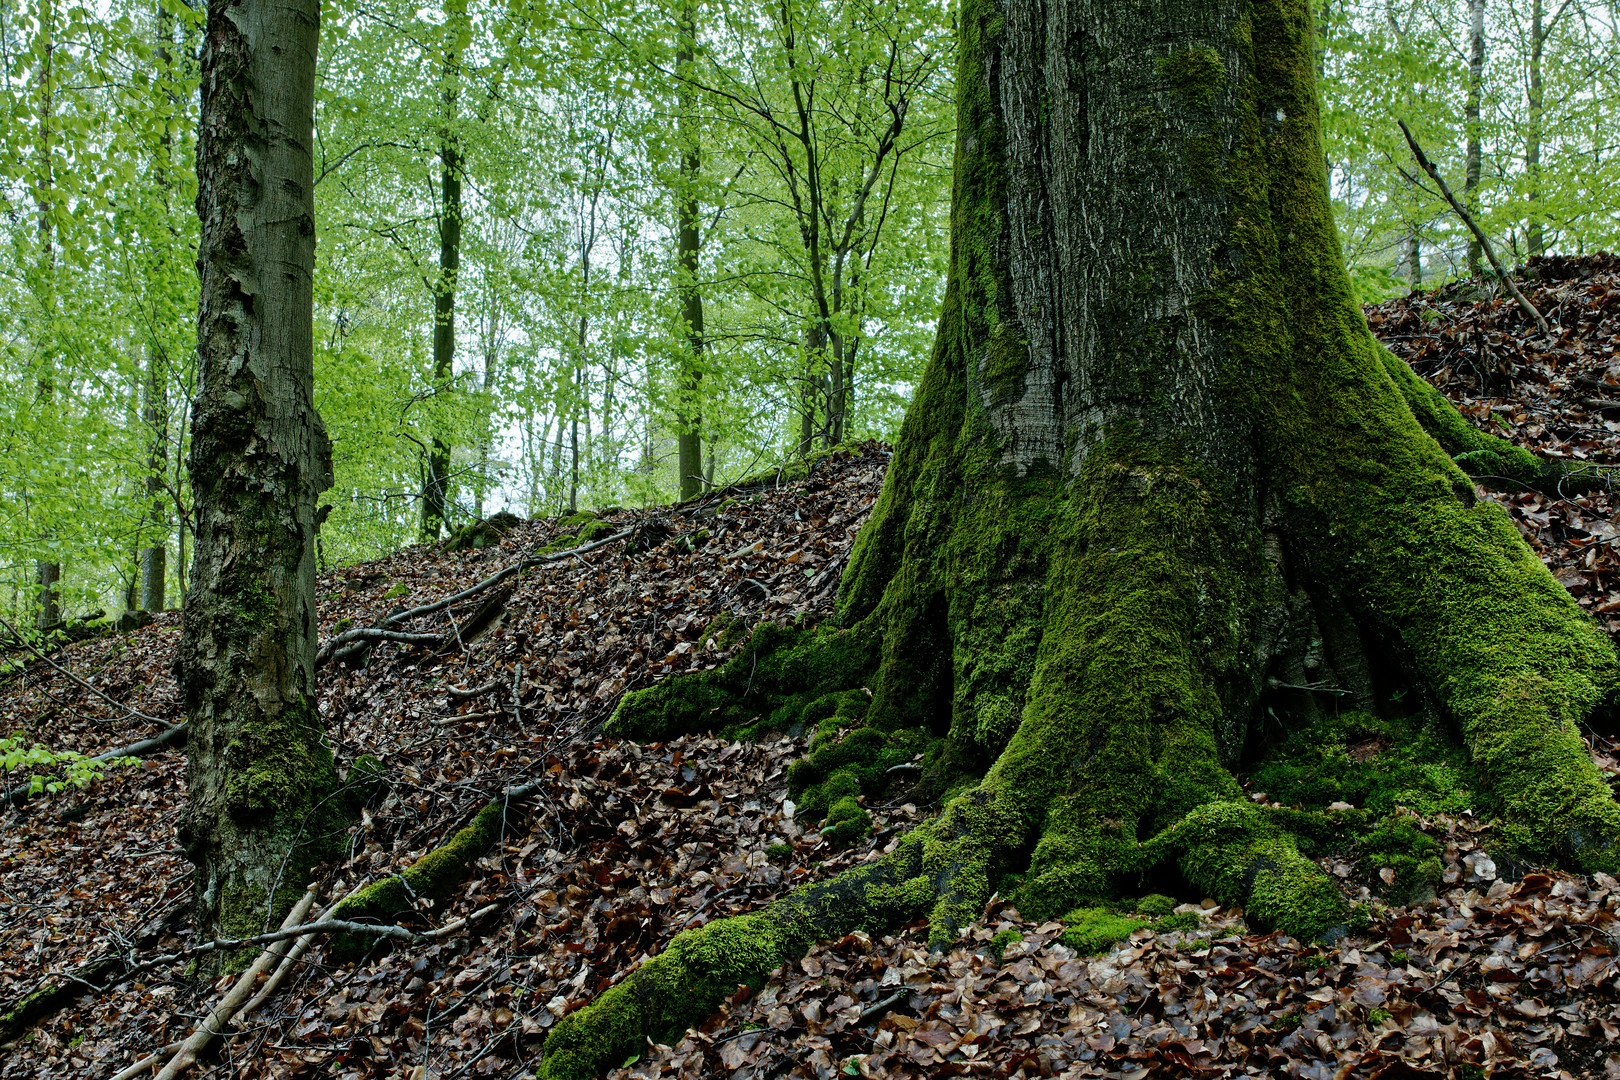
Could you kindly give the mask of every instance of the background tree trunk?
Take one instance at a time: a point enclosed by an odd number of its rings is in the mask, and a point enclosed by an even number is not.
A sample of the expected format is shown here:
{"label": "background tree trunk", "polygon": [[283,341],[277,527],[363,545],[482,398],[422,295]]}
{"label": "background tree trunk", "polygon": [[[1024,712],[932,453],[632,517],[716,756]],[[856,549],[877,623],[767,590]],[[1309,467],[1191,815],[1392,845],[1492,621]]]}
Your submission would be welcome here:
{"label": "background tree trunk", "polygon": [[1542,61],[1546,32],[1543,27],[1544,15],[1544,0],[1532,0],[1530,46],[1527,93],[1526,138],[1525,166],[1529,212],[1526,226],[1527,254],[1532,257],[1544,254],[1544,232],[1541,208],[1541,162],[1544,98]]}
{"label": "background tree trunk", "polygon": [[196,868],[195,901],[199,936],[255,933],[279,919],[307,883],[307,872],[334,844],[334,763],[321,729],[313,672],[316,626],[314,587],[317,494],[331,485],[331,447],[313,403],[312,294],[314,235],[311,141],[319,5],[313,0],[212,0],[202,50],[202,106],[198,148],[201,292],[197,391],[189,468],[195,500],[195,559],[176,668],[186,703],[189,800],[180,823],[181,843]]}
{"label": "background tree trunk", "polygon": [[[1471,214],[1478,218],[1481,165],[1481,106],[1485,52],[1484,19],[1484,0],[1469,0],[1469,61],[1467,94],[1465,102],[1465,127],[1466,135],[1464,203]],[[1478,277],[1481,267],[1482,249],[1477,239],[1470,236],[1467,251],[1467,271],[1470,277]]]}
{"label": "background tree trunk", "polygon": [[681,81],[678,88],[678,139],[681,158],[677,190],[677,283],[687,344],[678,376],[677,449],[680,500],[696,496],[703,487],[702,440],[700,408],[697,397],[704,344],[704,309],[699,283],[701,234],[697,190],[701,172],[701,151],[697,126],[697,92],[690,82],[695,51],[697,0],[684,0],[677,13],[676,75]]}
{"label": "background tree trunk", "polygon": [[59,586],[61,567],[59,563],[47,560],[39,560],[36,565],[36,581],[38,588],[36,596],[37,611],[35,618],[35,627],[42,631],[50,629],[58,625],[62,621]]}
{"label": "background tree trunk", "polygon": [[434,394],[433,427],[422,496],[422,538],[425,543],[437,540],[446,522],[452,447],[444,402],[453,391],[456,344],[455,302],[458,285],[462,219],[462,166],[459,140],[454,126],[459,84],[460,49],[467,19],[465,0],[454,0],[446,6],[447,43],[443,71],[442,107],[444,127],[440,134],[441,198],[439,209],[439,278],[434,294],[434,321],[432,375]]}

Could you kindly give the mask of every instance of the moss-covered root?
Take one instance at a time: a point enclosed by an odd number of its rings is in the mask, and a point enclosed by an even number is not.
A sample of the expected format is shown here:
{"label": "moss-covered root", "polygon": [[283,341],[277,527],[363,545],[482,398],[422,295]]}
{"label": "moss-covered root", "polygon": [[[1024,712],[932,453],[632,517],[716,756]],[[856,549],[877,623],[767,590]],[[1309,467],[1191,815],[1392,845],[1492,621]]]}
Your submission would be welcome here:
{"label": "moss-covered root", "polygon": [[[502,837],[507,808],[503,800],[484,805],[469,825],[455,833],[446,843],[424,855],[402,872],[382,878],[344,900],[331,915],[338,920],[390,922],[411,909],[416,899],[443,899],[451,896],[465,878],[472,862],[498,844]],[[334,957],[341,960],[359,959],[375,940],[357,935],[342,935],[333,942]]]}
{"label": "moss-covered root", "polygon": [[1222,801],[1199,807],[1148,843],[1149,850],[1162,857],[1174,857],[1185,878],[1195,887],[1224,904],[1243,906],[1246,916],[1258,925],[1308,940],[1341,936],[1350,908],[1339,888],[1321,869],[1300,853],[1292,838],[1261,809],[1248,802]]}
{"label": "moss-covered root", "polygon": [[1531,488],[1552,494],[1569,495],[1604,487],[1607,478],[1591,464],[1572,459],[1545,459],[1509,441],[1480,430],[1463,417],[1447,398],[1388,350],[1378,346],[1379,359],[1419,423],[1465,473],[1489,487]]}
{"label": "moss-covered root", "polygon": [[1485,787],[1501,808],[1517,843],[1531,856],[1569,859],[1590,868],[1619,869],[1620,812],[1582,744],[1577,726],[1595,713],[1613,710],[1617,678],[1615,649],[1527,547],[1500,506],[1476,501],[1453,456],[1494,453],[1508,471],[1532,463],[1467,430],[1373,340],[1351,293],[1321,171],[1322,144],[1313,84],[1316,44],[1295,0],[1253,0],[1248,93],[1259,113],[1279,118],[1259,132],[1265,147],[1231,187],[1234,243],[1251,275],[1205,308],[1224,311],[1239,348],[1262,376],[1255,385],[1291,388],[1257,397],[1278,506],[1296,540],[1293,550],[1356,619],[1368,639],[1389,644],[1405,671],[1461,729]]}
{"label": "moss-covered root", "polygon": [[813,942],[860,929],[879,930],[906,922],[924,911],[934,891],[921,875],[921,846],[907,841],[886,857],[857,867],[827,881],[805,887],[755,913],[723,919],[677,935],[667,948],[586,1006],[555,1024],[547,1039],[539,1080],[589,1080],[602,1075],[641,1050],[647,1038],[670,1042],[688,1027],[701,1021],[742,984],[758,989],[772,970],[806,951]]}

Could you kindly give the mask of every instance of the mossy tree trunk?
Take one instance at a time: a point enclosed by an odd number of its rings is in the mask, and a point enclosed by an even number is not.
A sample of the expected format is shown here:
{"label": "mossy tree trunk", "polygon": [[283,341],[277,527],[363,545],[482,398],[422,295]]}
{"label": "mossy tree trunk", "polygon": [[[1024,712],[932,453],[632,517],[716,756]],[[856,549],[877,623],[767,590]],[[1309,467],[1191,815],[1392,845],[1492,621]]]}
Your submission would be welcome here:
{"label": "mossy tree trunk", "polygon": [[186,702],[189,800],[180,823],[181,842],[196,868],[195,904],[199,935],[257,933],[280,918],[307,884],[307,870],[332,840],[334,771],[316,709],[314,559],[317,495],[331,484],[330,445],[314,405],[312,352],[313,184],[311,145],[319,5],[314,1],[212,0],[202,50],[202,105],[198,152],[200,243],[199,378],[189,468],[197,508],[192,588],[185,594],[183,635],[176,666]]}
{"label": "mossy tree trunk", "polygon": [[1148,865],[1171,865],[1197,893],[1244,905],[1252,922],[1303,936],[1334,935],[1349,913],[1339,889],[1301,852],[1286,822],[1245,799],[1233,774],[1270,715],[1309,721],[1327,699],[1374,715],[1419,710],[1453,726],[1519,855],[1613,869],[1620,813],[1585,749],[1577,725],[1610,707],[1618,684],[1614,650],[1453,460],[1529,477],[1542,466],[1531,456],[1480,434],[1372,338],[1348,286],[1323,173],[1310,8],[1303,0],[1058,0],[963,0],[951,268],[936,347],[905,422],[883,490],[849,560],[835,628],[797,639],[779,673],[756,643],[745,686],[722,671],[627,698],[612,729],[636,735],[725,716],[728,694],[799,693],[799,720],[820,722],[831,689],[872,688],[857,732],[824,722],[804,769],[827,804],[854,768],[921,733],[942,736],[927,764],[939,777],[974,777],[890,854],[747,916],[691,931],[551,1033],[543,1076],[588,1077],[622,1061],[644,1036],[674,1037],[738,981],[756,981],[817,937],[926,915],[936,943],[948,943],[1013,871],[1025,914],[1056,914],[1115,894]]}

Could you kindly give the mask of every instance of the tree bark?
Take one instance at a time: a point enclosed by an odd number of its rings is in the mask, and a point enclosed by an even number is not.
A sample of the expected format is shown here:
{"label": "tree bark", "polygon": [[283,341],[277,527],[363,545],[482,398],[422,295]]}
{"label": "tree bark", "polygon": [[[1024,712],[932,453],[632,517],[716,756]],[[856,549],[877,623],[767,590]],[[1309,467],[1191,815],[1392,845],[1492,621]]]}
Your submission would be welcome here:
{"label": "tree bark", "polygon": [[1535,467],[1465,424],[1441,396],[1375,342],[1352,295],[1325,185],[1309,0],[964,0],[959,18],[958,129],[950,274],[934,352],[907,414],[881,494],[851,553],[834,623],[813,631],[757,628],[735,665],[627,695],[606,731],[639,738],[770,714],[762,695],[818,735],[788,781],[835,831],[860,819],[855,794],[881,792],[887,764],[927,747],[925,781],[962,792],[886,854],[753,913],[692,930],[549,1033],[543,1078],[589,1077],[702,1018],[740,981],[755,984],[818,937],[925,917],[942,947],[1006,888],[1026,915],[1046,918],[1116,898],[1150,870],[1180,874],[1188,894],[1243,906],[1249,922],[1306,938],[1339,936],[1351,912],[1337,885],[1301,852],[1297,819],[1249,802],[1233,775],[1276,717],[1296,731],[1323,720],[1312,687],[1324,687],[1368,723],[1416,709],[1453,733],[1499,818],[1497,836],[1519,856],[1613,871],[1620,812],[1578,733],[1582,721],[1611,714],[1620,685],[1614,648],[1527,547],[1500,506],[1479,500],[1452,453]]}
{"label": "tree bark", "polygon": [[165,610],[166,548],[161,544],[141,548],[139,564],[140,578],[139,600],[140,609],[149,612],[159,613]]}
{"label": "tree bark", "polygon": [[1546,32],[1544,28],[1544,0],[1532,0],[1530,47],[1527,94],[1526,167],[1527,197],[1529,212],[1526,228],[1527,253],[1531,258],[1544,254],[1543,220],[1540,207],[1541,195],[1541,159],[1544,99],[1542,61]]}
{"label": "tree bark", "polygon": [[454,125],[458,90],[461,35],[467,19],[465,0],[452,0],[446,6],[447,45],[443,71],[442,108],[444,126],[440,134],[441,200],[439,211],[439,279],[434,293],[433,380],[435,403],[431,447],[427,457],[422,498],[422,539],[428,544],[438,539],[446,521],[451,457],[449,426],[442,399],[452,391],[456,345],[455,303],[458,284],[462,218],[462,166],[459,140]]}
{"label": "tree bark", "polygon": [[43,404],[54,401],[57,390],[57,346],[54,322],[56,311],[56,239],[54,225],[54,206],[55,202],[53,128],[55,117],[55,0],[43,0],[40,7],[38,38],[35,45],[39,58],[38,73],[39,109],[36,151],[38,162],[35,197],[37,210],[40,250],[38,292],[42,309],[44,329],[37,382],[37,397]]}
{"label": "tree bark", "polygon": [[47,560],[39,560],[36,565],[36,580],[38,587],[36,599],[37,609],[35,619],[36,629],[43,631],[53,628],[61,622],[60,595],[59,586],[61,567],[59,563]]}
{"label": "tree bark", "polygon": [[189,469],[195,500],[195,557],[176,666],[188,716],[188,802],[180,823],[180,841],[196,869],[196,918],[200,937],[253,934],[280,918],[303,891],[310,866],[328,854],[340,829],[329,797],[337,781],[318,715],[313,668],[316,640],[315,580],[316,496],[331,484],[331,447],[313,402],[312,281],[315,242],[311,145],[319,5],[313,0],[211,0],[202,50],[202,95],[198,153],[201,290],[197,388]]}
{"label": "tree bark", "polygon": [[676,75],[681,81],[678,90],[678,139],[681,158],[677,191],[677,288],[686,337],[686,350],[682,355],[678,378],[677,445],[679,499],[686,500],[702,491],[702,436],[700,407],[697,395],[702,375],[701,364],[704,347],[704,310],[699,282],[701,233],[697,188],[701,174],[701,150],[697,128],[697,92],[689,81],[695,55],[697,0],[684,0],[677,13]]}
{"label": "tree bark", "polygon": [[[1485,50],[1484,23],[1484,0],[1469,0],[1469,54],[1468,85],[1465,103],[1465,128],[1466,134],[1464,204],[1472,215],[1478,218],[1480,176],[1481,172],[1481,107]],[[1470,237],[1467,252],[1467,271],[1470,277],[1479,277],[1481,266],[1482,249],[1477,238]]]}

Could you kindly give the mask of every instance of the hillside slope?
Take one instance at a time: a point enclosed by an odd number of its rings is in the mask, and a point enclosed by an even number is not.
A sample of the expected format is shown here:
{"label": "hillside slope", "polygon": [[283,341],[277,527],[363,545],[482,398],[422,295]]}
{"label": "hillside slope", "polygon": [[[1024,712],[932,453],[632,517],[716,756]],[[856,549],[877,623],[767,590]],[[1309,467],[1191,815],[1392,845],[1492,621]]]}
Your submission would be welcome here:
{"label": "hillside slope", "polygon": [[[880,485],[887,453],[869,445],[821,461],[808,478],[686,508],[607,513],[598,534],[636,528],[637,554],[618,541],[545,565],[397,630],[437,636],[431,645],[377,642],[366,666],[324,665],[321,708],[343,769],[371,754],[387,778],[321,883],[320,905],[403,871],[515,784],[543,781],[530,799],[504,808],[514,827],[438,902],[420,901],[410,924],[424,930],[477,914],[464,932],[350,961],[318,941],[279,991],[191,1075],[451,1078],[532,1076],[546,1030],[684,927],[754,907],[804,879],[874,855],[931,810],[899,788],[871,807],[873,837],[839,851],[794,820],[783,773],[805,744],[788,736],[753,745],[700,736],[645,747],[602,740],[595,731],[621,693],[667,674],[718,665],[759,620],[827,616],[844,556]],[[1158,935],[1146,930],[1104,957],[1077,956],[1057,923],[1031,926],[998,899],[955,951],[930,955],[916,932],[827,943],[673,1047],[652,1047],[619,1076],[1109,1077],[1271,1075],[1316,1078],[1620,1075],[1620,993],[1615,987],[1620,882],[1535,873],[1510,882],[1481,850],[1485,825],[1467,818],[1424,822],[1445,868],[1440,897],[1412,908],[1379,908],[1372,928],[1329,949],[1247,932],[1239,912],[1194,904],[1199,930]],[[173,841],[183,793],[183,754],[171,750],[108,774],[100,785],[0,811],[0,1014],[44,977],[110,952],[145,958],[186,944],[187,868]],[[1510,305],[1423,294],[1368,310],[1373,328],[1475,421],[1543,452],[1620,465],[1620,260],[1536,262],[1531,297],[1560,330],[1551,343],[1530,338]],[[172,614],[138,633],[69,645],[9,676],[1,731],[20,730],[52,748],[94,753],[143,737],[180,716],[170,665],[179,630]],[[178,963],[75,1000],[7,1047],[0,1077],[109,1077],[186,1033],[226,987],[188,983]],[[581,526],[536,520],[478,551],[411,551],[322,576],[322,640],[463,591]],[[1620,632],[1613,495],[1498,492],[1531,543],[1584,605]],[[1382,867],[1328,859],[1351,893],[1371,899]],[[1593,750],[1609,774],[1620,770],[1606,739]]]}

